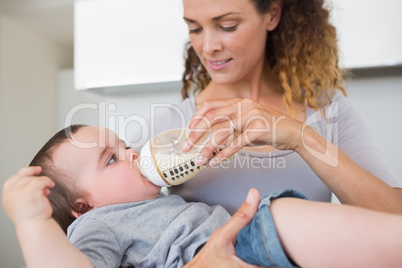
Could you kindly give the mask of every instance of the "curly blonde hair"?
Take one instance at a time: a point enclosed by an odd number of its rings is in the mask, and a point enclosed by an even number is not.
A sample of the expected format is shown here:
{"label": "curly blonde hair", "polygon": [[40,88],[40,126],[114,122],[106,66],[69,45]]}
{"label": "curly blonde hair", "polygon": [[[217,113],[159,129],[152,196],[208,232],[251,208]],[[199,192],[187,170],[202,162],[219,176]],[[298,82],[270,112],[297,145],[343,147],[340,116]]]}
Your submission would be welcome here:
{"label": "curly blonde hair", "polygon": [[[347,72],[338,66],[338,50],[336,28],[329,23],[329,11],[324,7],[324,0],[283,0],[281,20],[276,29],[268,34],[266,46],[266,59],[270,66],[274,75],[279,79],[284,95],[284,102],[288,110],[294,115],[294,109],[291,101],[302,103],[314,109],[319,109],[330,101],[330,91],[334,89],[339,90],[346,96],[346,91],[341,85]],[[190,89],[194,86],[194,93],[205,88],[211,80],[207,72],[190,43],[187,43],[187,55],[185,63],[185,70],[182,77],[182,98],[188,98]],[[279,0],[250,0],[255,6],[258,13],[263,14],[268,12],[272,1]]]}

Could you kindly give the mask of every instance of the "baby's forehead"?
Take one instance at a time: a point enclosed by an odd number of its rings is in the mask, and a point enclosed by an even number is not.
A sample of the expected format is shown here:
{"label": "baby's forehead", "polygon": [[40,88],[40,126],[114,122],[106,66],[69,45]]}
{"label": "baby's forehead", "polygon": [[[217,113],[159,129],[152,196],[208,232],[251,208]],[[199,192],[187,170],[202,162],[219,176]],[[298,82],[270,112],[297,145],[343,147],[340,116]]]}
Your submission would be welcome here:
{"label": "baby's forehead", "polygon": [[119,146],[119,137],[112,131],[110,129],[97,127],[83,127],[76,132],[71,134],[69,139],[59,145],[55,150],[53,154],[53,160],[55,165],[59,167],[68,168],[81,167],[83,164],[88,165],[95,164],[99,155],[105,148],[110,147],[114,148]]}
{"label": "baby's forehead", "polygon": [[71,135],[70,141],[79,148],[97,148],[95,147],[101,148],[107,146],[114,145],[116,140],[119,140],[119,137],[111,130],[107,128],[101,127],[92,126],[88,126],[80,129],[75,133]]}
{"label": "baby's forehead", "polygon": [[77,167],[83,159],[87,158],[86,156],[89,152],[76,147],[71,143],[69,139],[62,143],[54,150],[52,158],[53,158],[53,162],[56,167],[61,168],[68,170],[75,170],[74,166]]}
{"label": "baby's forehead", "polygon": [[114,138],[115,135],[114,132],[109,129],[101,127],[91,126],[85,126],[87,127],[80,128],[76,133],[72,133],[70,139],[70,141],[74,143],[78,147],[89,147],[84,145],[86,144],[84,143],[98,143],[103,139],[108,138]]}

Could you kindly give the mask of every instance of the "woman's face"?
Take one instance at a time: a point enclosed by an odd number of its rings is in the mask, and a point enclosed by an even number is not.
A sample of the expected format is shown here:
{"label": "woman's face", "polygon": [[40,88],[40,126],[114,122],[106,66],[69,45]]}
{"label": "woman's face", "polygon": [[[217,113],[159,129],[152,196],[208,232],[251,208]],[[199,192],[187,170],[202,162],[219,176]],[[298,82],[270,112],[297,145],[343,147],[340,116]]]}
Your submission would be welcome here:
{"label": "woman's face", "polygon": [[272,30],[271,16],[269,13],[265,14],[259,14],[256,10],[254,5],[248,0],[183,0],[184,10],[184,19],[188,26],[191,43],[195,51],[214,82],[218,84],[227,84],[234,83],[252,78],[253,75],[259,75],[264,65],[266,39],[268,30]]}

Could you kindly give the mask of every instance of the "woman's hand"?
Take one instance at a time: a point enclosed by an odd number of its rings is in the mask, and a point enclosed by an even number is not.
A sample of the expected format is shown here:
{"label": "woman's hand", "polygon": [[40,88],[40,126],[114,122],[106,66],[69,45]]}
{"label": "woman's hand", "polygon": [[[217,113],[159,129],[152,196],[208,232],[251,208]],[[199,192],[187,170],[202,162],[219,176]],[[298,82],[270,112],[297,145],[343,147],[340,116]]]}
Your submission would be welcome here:
{"label": "woman's hand", "polygon": [[32,166],[23,168],[16,174],[10,177],[5,183],[3,187],[2,204],[7,214],[16,226],[37,219],[47,219],[51,217],[52,213],[52,209],[47,196],[50,192],[50,188],[54,187],[54,183],[50,178],[42,176],[37,176],[41,171],[41,167],[34,167]]}
{"label": "woman's hand", "polygon": [[249,267],[257,267],[246,263],[236,256],[234,247],[236,238],[239,231],[249,223],[257,211],[259,200],[259,195],[258,191],[254,189],[250,189],[247,198],[240,208],[226,224],[214,232],[209,240],[198,254],[194,257],[195,258],[184,267],[189,268],[201,268],[218,267],[222,268]]}
{"label": "woman's hand", "polygon": [[[218,163],[223,159],[228,158],[244,147],[256,145],[270,145],[280,150],[298,150],[302,143],[302,135],[303,123],[277,111],[268,108],[249,99],[236,99],[225,101],[217,101],[207,102],[200,107],[191,120],[189,125],[190,133],[186,143],[182,147],[183,151],[189,151],[198,140],[213,127],[219,124],[218,128],[214,129],[214,133],[210,140],[200,152],[203,158],[198,164],[204,164],[210,157],[215,150],[221,145],[227,145],[224,149],[216,155],[210,164],[214,165]],[[235,125],[231,125],[230,121]]]}

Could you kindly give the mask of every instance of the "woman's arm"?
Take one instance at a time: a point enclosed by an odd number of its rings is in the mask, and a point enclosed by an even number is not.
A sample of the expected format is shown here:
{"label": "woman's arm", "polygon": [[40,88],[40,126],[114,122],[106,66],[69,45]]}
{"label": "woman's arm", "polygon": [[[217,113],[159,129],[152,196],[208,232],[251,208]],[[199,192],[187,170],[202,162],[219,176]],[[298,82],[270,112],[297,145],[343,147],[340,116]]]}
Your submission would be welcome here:
{"label": "woman's arm", "polygon": [[62,230],[55,220],[51,218],[52,210],[50,203],[46,196],[50,193],[50,189],[54,186],[54,182],[50,178],[35,176],[41,173],[41,167],[27,167],[22,169],[15,175],[9,178],[3,186],[3,192],[2,203],[6,212],[16,227],[16,231],[27,267],[36,267],[40,268],[49,267],[93,267],[88,258],[71,244]]}
{"label": "woman's arm", "polygon": [[342,203],[363,207],[379,211],[397,213],[402,213],[402,191],[399,189],[395,189],[362,168],[334,145],[328,142],[312,129],[307,127],[302,130],[302,139],[300,145],[296,150],[318,176],[335,194]]}
{"label": "woman's arm", "polygon": [[[344,153],[317,133],[313,129],[299,121],[257,103],[249,99],[224,101],[207,102],[199,109],[190,122],[189,127],[191,131],[187,143],[183,146],[183,150],[187,150],[203,136],[206,131],[216,124],[221,124],[218,133],[200,152],[204,155],[204,162],[211,157],[213,152],[219,145],[227,143],[228,139],[232,139],[226,148],[212,158],[211,165],[215,165],[234,154],[244,147],[253,144],[261,144],[270,145],[280,150],[293,150],[299,153],[317,175],[336,195],[342,203],[349,204],[385,212],[402,213],[402,192],[389,186],[381,180],[359,166]],[[237,133],[233,134],[233,127],[228,123],[229,118],[236,127]]]}

